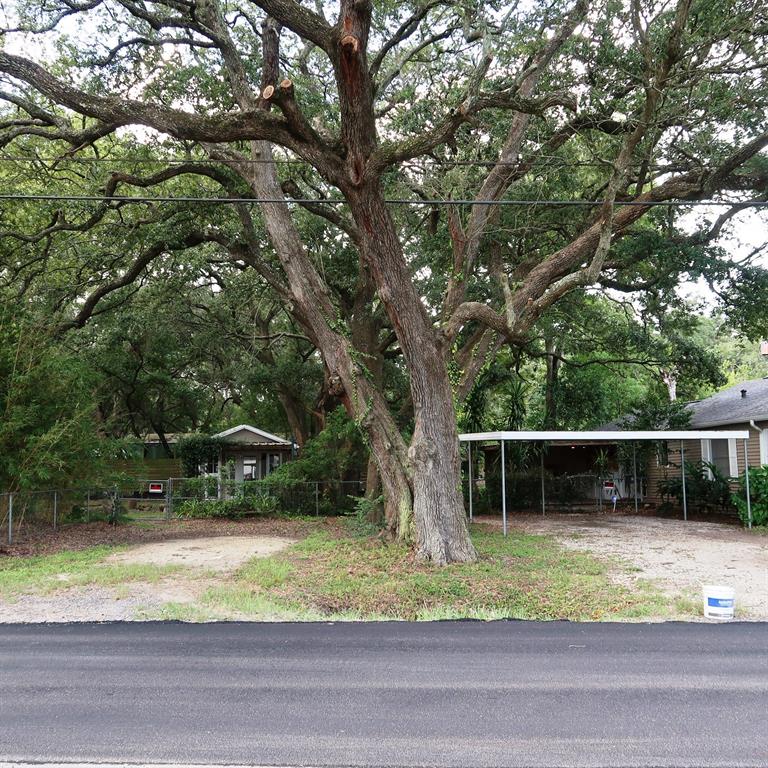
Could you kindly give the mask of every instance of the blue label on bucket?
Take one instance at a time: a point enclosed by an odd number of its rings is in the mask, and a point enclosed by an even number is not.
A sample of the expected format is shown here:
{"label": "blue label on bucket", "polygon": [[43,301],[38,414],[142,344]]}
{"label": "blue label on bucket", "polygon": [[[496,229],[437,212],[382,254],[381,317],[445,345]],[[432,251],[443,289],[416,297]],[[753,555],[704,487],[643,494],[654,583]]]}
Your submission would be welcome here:
{"label": "blue label on bucket", "polygon": [[708,597],[707,603],[708,607],[732,608],[734,604],[734,598],[724,599],[712,597]]}

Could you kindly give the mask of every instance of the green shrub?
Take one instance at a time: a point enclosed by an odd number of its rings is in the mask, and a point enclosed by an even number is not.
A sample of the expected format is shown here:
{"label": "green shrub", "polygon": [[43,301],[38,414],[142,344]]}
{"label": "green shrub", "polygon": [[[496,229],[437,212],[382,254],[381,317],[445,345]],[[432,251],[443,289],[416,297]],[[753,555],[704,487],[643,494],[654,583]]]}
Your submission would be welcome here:
{"label": "green shrub", "polygon": [[176,447],[176,453],[181,461],[185,477],[197,477],[199,473],[199,467],[219,457],[222,441],[218,438],[200,434],[194,434],[180,438]]}
{"label": "green shrub", "polygon": [[209,475],[181,479],[183,480],[173,482],[173,497],[180,500],[217,498],[219,494],[219,479],[215,476]]}
{"label": "green shrub", "polygon": [[188,499],[180,503],[175,509],[179,518],[224,518],[237,519],[249,514],[270,515],[276,513],[279,509],[279,499],[273,495],[266,493],[243,493],[233,498],[223,499]]}
{"label": "green shrub", "polygon": [[[685,481],[686,501],[688,506],[706,510],[725,512],[733,509],[731,487],[729,478],[722,474],[714,464],[702,461],[685,463]],[[659,482],[658,487],[663,499],[664,504],[669,504],[673,497],[680,507],[683,502],[683,486],[681,477],[677,477],[667,478]]]}
{"label": "green shrub", "polygon": [[224,518],[237,519],[244,515],[247,509],[241,498],[222,500],[202,500],[194,499],[183,502],[176,508],[178,517],[187,519],[192,518]]}
{"label": "green shrub", "polygon": [[[752,522],[753,526],[762,527],[768,526],[768,466],[752,468],[749,471],[750,495]],[[731,496],[733,505],[735,506],[744,525],[749,523],[746,499],[746,485],[745,478],[743,474],[739,479],[739,491]]]}
{"label": "green shrub", "polygon": [[272,494],[262,492],[257,494],[246,494],[243,498],[243,502],[249,510],[257,514],[269,515],[274,514],[280,509],[280,501],[278,497]]}

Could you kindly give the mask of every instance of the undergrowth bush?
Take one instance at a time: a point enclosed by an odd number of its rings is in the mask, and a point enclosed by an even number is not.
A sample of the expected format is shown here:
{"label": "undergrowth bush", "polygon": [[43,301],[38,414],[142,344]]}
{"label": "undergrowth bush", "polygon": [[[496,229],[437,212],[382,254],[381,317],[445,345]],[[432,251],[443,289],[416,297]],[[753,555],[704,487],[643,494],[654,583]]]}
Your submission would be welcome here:
{"label": "undergrowth bush", "polygon": [[[730,481],[714,464],[702,461],[696,462],[685,462],[685,481],[686,501],[688,506],[708,511],[726,512],[733,509],[732,496]],[[663,499],[663,503],[668,505],[673,498],[680,507],[683,502],[683,486],[681,477],[671,477],[659,482],[658,487]]]}
{"label": "undergrowth bush", "polygon": [[247,514],[264,515],[270,515],[280,511],[279,499],[272,494],[261,492],[253,492],[248,488],[233,498],[220,499],[212,498],[187,499],[181,502],[176,508],[177,517],[188,519],[193,518],[223,518],[238,519]]}
{"label": "undergrowth bush", "polygon": [[[749,472],[750,494],[752,521],[753,526],[760,527],[768,527],[768,465],[757,468],[751,468]],[[743,474],[739,479],[739,492],[732,494],[731,498],[742,522],[747,525],[749,521],[746,498],[746,486],[745,477]]]}
{"label": "undergrowth bush", "polygon": [[180,503],[176,509],[177,516],[184,519],[231,518],[240,518],[246,513],[241,499],[212,500],[190,499]]}

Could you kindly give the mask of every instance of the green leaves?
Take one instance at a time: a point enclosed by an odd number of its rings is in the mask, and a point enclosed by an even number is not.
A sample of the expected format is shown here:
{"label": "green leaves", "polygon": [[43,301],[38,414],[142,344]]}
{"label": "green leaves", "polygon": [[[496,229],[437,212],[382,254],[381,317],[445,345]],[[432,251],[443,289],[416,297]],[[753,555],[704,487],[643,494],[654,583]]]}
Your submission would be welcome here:
{"label": "green leaves", "polygon": [[[757,527],[768,527],[768,465],[757,468],[750,468],[749,473],[751,509],[751,524]],[[750,521],[750,515],[747,508],[746,489],[746,479],[743,474],[739,479],[739,492],[733,494],[731,498],[738,511],[742,524],[747,525]]]}
{"label": "green leaves", "polygon": [[110,452],[116,447],[100,438],[91,372],[80,358],[55,345],[42,327],[34,325],[5,306],[0,308],[0,489],[8,490],[65,487],[85,483],[106,473]]}

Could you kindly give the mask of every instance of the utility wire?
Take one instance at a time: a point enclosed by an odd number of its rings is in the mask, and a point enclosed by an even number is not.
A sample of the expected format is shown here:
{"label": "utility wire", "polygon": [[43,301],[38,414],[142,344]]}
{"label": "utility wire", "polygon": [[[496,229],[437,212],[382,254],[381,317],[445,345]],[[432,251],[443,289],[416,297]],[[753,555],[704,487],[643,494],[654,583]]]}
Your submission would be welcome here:
{"label": "utility wire", "polygon": [[[199,203],[230,204],[261,204],[278,203],[342,205],[348,204],[347,200],[335,198],[262,198],[240,197],[190,196],[128,196],[37,194],[14,194],[0,194],[0,201],[25,201],[150,203]],[[604,205],[604,201],[543,199],[531,200],[417,199],[389,198],[383,202],[396,205],[430,206],[453,205],[479,205],[512,207],[523,206],[573,207],[596,207]],[[666,207],[711,206],[741,208],[768,208],[768,200],[728,201],[706,200],[693,200],[643,201],[634,200],[630,201],[614,201],[616,207]]]}
{"label": "utility wire", "polygon": [[[27,158],[0,156],[0,162],[12,164],[33,164],[38,163],[54,165],[61,163],[90,164],[111,164],[122,163],[126,165],[180,165],[189,164],[222,165],[222,162],[208,158],[137,158],[123,157],[119,158],[99,157],[90,158],[76,157],[43,158],[31,157]],[[506,161],[486,160],[443,160],[432,158],[416,158],[406,162],[407,166],[466,167],[516,167],[520,165],[520,160]],[[553,155],[537,155],[536,159],[553,160],[557,163],[536,163],[531,170],[537,170],[543,167],[606,167],[606,162],[584,161],[573,161]],[[292,158],[256,159],[240,158],[237,163],[249,165],[267,164],[309,166],[307,161]]]}

